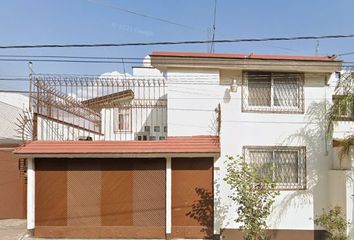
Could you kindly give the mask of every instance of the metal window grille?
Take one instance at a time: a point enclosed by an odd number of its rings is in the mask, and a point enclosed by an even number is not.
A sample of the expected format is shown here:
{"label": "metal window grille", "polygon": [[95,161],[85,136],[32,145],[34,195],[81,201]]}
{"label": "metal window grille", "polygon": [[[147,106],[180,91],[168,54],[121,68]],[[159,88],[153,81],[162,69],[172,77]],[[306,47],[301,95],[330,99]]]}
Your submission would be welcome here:
{"label": "metal window grille", "polygon": [[306,151],[305,147],[278,147],[252,146],[248,146],[244,148],[244,157],[246,161],[256,166],[260,174],[267,176],[277,183],[277,188],[286,190],[299,189],[306,189]]}
{"label": "metal window grille", "polygon": [[334,95],[332,96],[333,102],[333,104],[338,104],[340,105],[339,110],[339,116],[338,120],[343,121],[347,120],[352,121],[354,118],[354,103],[352,98],[351,97],[347,98],[348,95],[352,95],[354,92],[354,72],[346,71],[339,75],[339,77],[336,88],[335,89]]}
{"label": "metal window grille", "polygon": [[354,102],[350,100],[346,101],[340,101],[346,96],[340,95],[337,95],[333,96],[333,103],[336,104],[340,104],[339,111],[339,119],[337,120],[353,120],[354,118]]}
{"label": "metal window grille", "polygon": [[243,74],[242,97],[242,110],[252,112],[264,112],[287,113],[304,113],[304,100],[303,91],[304,79],[303,74],[297,73],[284,73],[262,72],[246,72]]}
{"label": "metal window grille", "polygon": [[351,94],[354,92],[354,72],[352,71],[345,71],[341,73],[339,73],[337,84],[335,88],[335,91],[334,96],[339,96]]}

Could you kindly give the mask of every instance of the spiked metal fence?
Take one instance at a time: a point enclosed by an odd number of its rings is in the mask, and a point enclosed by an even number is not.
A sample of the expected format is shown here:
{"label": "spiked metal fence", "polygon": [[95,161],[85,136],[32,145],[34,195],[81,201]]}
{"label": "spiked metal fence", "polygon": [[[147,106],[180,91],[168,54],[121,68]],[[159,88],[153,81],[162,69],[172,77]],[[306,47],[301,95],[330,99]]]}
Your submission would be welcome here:
{"label": "spiked metal fence", "polygon": [[92,76],[64,75],[31,75],[30,103],[33,113],[33,139],[48,140],[74,140],[81,139],[104,140],[160,140],[167,137],[167,100],[164,78],[139,78],[122,75]]}

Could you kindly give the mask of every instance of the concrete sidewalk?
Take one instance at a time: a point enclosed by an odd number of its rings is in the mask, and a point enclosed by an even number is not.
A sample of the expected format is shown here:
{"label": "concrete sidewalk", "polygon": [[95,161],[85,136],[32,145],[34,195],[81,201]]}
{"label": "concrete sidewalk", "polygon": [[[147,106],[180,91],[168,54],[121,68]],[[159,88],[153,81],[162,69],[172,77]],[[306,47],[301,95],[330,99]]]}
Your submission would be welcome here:
{"label": "concrete sidewalk", "polygon": [[26,239],[25,236],[27,232],[26,227],[26,220],[22,219],[1,219],[0,222],[0,239],[3,240],[19,240]]}

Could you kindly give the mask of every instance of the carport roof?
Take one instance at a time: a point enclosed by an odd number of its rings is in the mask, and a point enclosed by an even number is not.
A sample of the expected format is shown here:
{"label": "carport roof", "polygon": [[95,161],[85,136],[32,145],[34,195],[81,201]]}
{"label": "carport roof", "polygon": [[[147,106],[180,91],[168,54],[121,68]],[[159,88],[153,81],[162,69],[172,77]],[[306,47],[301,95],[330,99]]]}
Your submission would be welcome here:
{"label": "carport roof", "polygon": [[33,141],[24,146],[20,147],[15,150],[15,153],[23,156],[34,157],[121,157],[137,157],[146,155],[149,156],[167,156],[182,155],[189,156],[190,154],[198,156],[199,155],[220,155],[220,149],[219,138],[215,136],[179,136],[177,137],[169,137],[165,140],[153,141]]}

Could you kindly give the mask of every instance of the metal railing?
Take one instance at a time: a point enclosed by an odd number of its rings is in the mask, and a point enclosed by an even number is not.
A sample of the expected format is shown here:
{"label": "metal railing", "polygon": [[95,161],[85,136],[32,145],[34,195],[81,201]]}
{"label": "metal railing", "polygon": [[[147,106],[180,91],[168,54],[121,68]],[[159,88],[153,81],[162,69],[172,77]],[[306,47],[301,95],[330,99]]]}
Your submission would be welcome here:
{"label": "metal railing", "polygon": [[[30,91],[31,106],[33,110],[33,139],[44,140],[76,140],[80,139],[105,140],[154,140],[165,139],[167,135],[166,129],[167,121],[167,100],[164,78],[140,78],[121,75],[97,76],[62,75],[31,75],[32,87]],[[147,129],[152,129],[148,133]]]}

